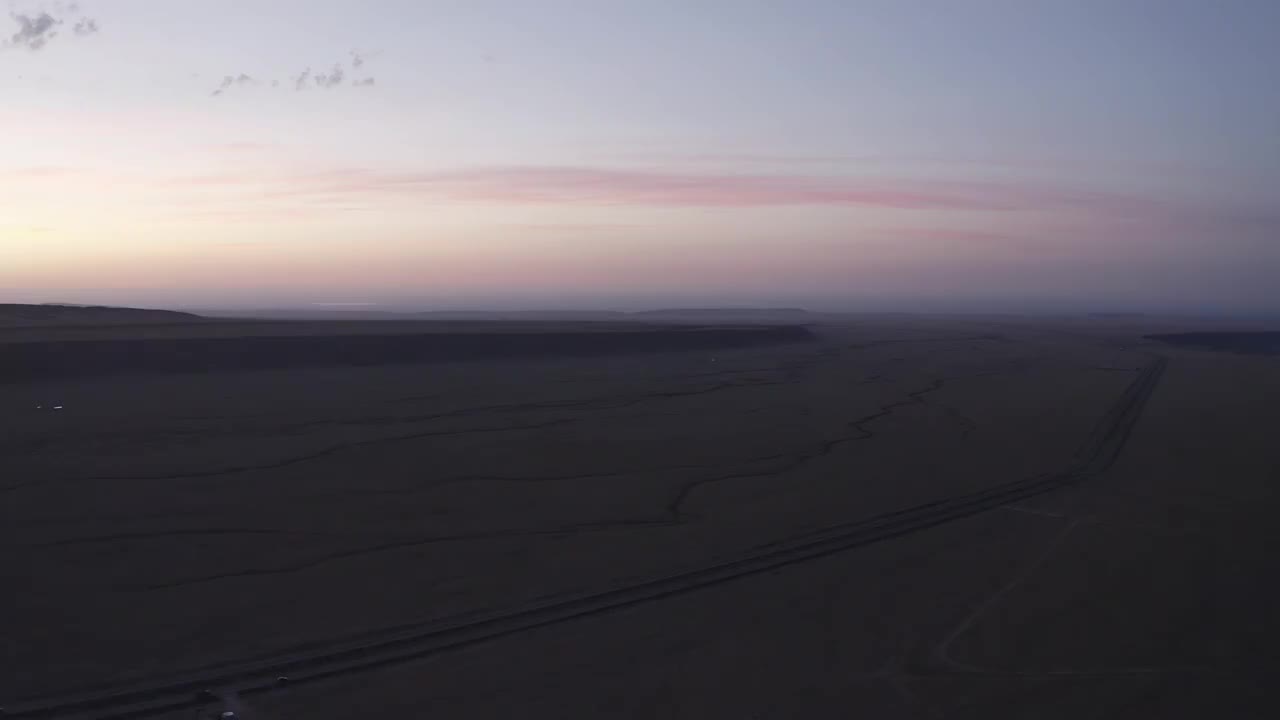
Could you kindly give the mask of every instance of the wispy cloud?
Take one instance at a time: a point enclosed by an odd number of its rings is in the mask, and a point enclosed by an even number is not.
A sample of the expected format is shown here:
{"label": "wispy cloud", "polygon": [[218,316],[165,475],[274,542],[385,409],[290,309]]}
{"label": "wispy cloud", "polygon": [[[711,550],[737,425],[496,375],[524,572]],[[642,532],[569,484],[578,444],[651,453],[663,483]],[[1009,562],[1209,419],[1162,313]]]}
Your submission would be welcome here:
{"label": "wispy cloud", "polygon": [[353,50],[350,54],[350,71],[341,63],[335,63],[328,72],[313,73],[309,67],[297,76],[293,78],[295,90],[301,91],[313,86],[324,89],[334,89],[349,84],[354,87],[371,87],[376,85],[376,79],[371,76],[361,76],[363,71],[371,56]]}
{"label": "wispy cloud", "polygon": [[597,167],[533,166],[529,167],[492,167],[450,171],[402,172],[346,169],[273,177],[232,175],[179,179],[173,183],[254,187],[273,198],[323,198],[336,200],[360,196],[414,197],[429,201],[493,203],[518,205],[767,207],[772,206],[836,206],[923,210],[1008,211],[1080,210],[1117,215],[1152,212],[1158,207],[1154,201],[1101,191],[1020,183],[931,181],[899,181],[841,176],[700,174]]}
{"label": "wispy cloud", "polygon": [[507,223],[499,226],[524,232],[533,232],[558,234],[573,233],[590,233],[595,234],[631,230],[640,226],[633,223],[595,223],[583,222],[579,223],[526,222],[522,223]]}
{"label": "wispy cloud", "polygon": [[254,79],[250,76],[244,73],[234,76],[229,75],[225,76],[219,86],[210,94],[213,96],[220,96],[230,89],[239,86],[251,85],[255,83]]}
{"label": "wispy cloud", "polygon": [[0,170],[0,177],[29,180],[47,178],[58,178],[81,174],[82,170],[59,166],[29,166],[27,167],[13,168],[5,170]]}
{"label": "wispy cloud", "polygon": [[[270,80],[269,84],[271,88],[288,87],[291,82],[294,91],[301,92],[313,87],[328,90],[339,88],[349,84],[354,87],[371,87],[376,85],[376,79],[361,72],[372,56],[358,51],[350,51],[350,71],[340,62],[334,63],[329,71],[314,72],[310,65],[295,75],[288,76],[283,84],[279,78]],[[235,76],[226,76],[221,85],[212,92],[212,96],[218,96],[235,86],[258,82],[246,73]]]}
{"label": "wispy cloud", "polygon": [[227,142],[223,143],[216,143],[205,146],[207,149],[219,152],[252,153],[274,150],[277,146],[269,143],[249,142]]}
{"label": "wispy cloud", "polygon": [[56,232],[55,228],[48,226],[44,226],[32,225],[28,226],[16,225],[0,225],[0,229],[5,231],[29,234],[46,234]]}
{"label": "wispy cloud", "polygon": [[76,35],[85,36],[99,32],[100,28],[97,20],[90,18],[82,18],[75,24],[73,29]]}
{"label": "wispy cloud", "polygon": [[869,237],[877,237],[892,241],[959,243],[969,245],[1000,243],[1021,240],[1024,236],[1008,232],[997,232],[986,230],[970,230],[947,227],[925,228],[909,227],[907,228],[885,228],[877,230],[869,230],[864,233]]}
{"label": "wispy cloud", "polygon": [[185,208],[173,214],[185,220],[224,222],[247,222],[258,223],[295,220],[304,221],[315,217],[315,211],[307,208],[273,207],[238,207],[231,208]]}
{"label": "wispy cloud", "polygon": [[436,194],[446,199],[521,204],[700,206],[740,207],[801,205],[862,206],[908,209],[949,209],[999,211],[1108,206],[1116,209],[1132,201],[1107,193],[1051,188],[937,181],[890,181],[871,179],[791,175],[694,174],[588,167],[498,167],[438,173],[365,173],[330,185],[329,191],[349,192],[410,190]]}
{"label": "wispy cloud", "polygon": [[319,73],[314,76],[314,82],[319,87],[328,89],[341,86],[345,78],[345,71],[341,65],[335,65],[329,73]]}

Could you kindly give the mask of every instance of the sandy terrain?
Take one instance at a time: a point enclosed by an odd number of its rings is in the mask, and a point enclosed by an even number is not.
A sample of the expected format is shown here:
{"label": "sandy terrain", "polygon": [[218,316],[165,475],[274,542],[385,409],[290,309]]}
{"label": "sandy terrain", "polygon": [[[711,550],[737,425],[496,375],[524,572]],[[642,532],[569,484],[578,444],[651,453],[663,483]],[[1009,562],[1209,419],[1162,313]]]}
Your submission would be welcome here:
{"label": "sandy terrain", "polygon": [[[0,352],[12,375],[0,384],[0,586],[0,677],[0,702],[12,717],[107,717],[144,708],[163,718],[215,717],[229,707],[247,718],[564,717],[869,717],[882,718],[1273,717],[1280,705],[1267,691],[1277,678],[1280,589],[1271,552],[1280,473],[1280,358],[1183,347],[1144,336],[1183,328],[1138,318],[1067,322],[853,317],[796,335],[726,335],[728,328],[538,327],[539,352],[441,354],[439,338],[520,336],[508,327],[336,331],[333,323],[191,331],[89,331],[82,335],[11,334]],[[437,349],[427,356],[383,354],[384,362],[350,361],[362,337],[404,350],[404,337]],[[280,338],[307,342],[274,367],[253,361]],[[220,362],[100,361],[210,353]]]}

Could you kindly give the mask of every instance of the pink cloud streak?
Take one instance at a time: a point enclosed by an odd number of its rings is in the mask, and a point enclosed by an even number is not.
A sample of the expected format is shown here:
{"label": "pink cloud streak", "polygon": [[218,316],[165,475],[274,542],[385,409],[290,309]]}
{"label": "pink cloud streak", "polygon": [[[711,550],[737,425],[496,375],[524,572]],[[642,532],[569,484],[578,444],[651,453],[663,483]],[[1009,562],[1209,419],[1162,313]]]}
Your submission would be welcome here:
{"label": "pink cloud streak", "polygon": [[930,181],[899,181],[845,177],[687,173],[611,168],[545,166],[541,167],[495,167],[437,172],[394,172],[348,169],[274,177],[248,174],[189,178],[168,181],[173,185],[252,185],[265,188],[261,197],[341,197],[377,195],[418,197],[425,200],[523,205],[540,205],[713,207],[827,206],[994,211],[1077,209],[1111,212],[1149,211],[1153,206],[1149,202],[1103,192],[1002,183]]}

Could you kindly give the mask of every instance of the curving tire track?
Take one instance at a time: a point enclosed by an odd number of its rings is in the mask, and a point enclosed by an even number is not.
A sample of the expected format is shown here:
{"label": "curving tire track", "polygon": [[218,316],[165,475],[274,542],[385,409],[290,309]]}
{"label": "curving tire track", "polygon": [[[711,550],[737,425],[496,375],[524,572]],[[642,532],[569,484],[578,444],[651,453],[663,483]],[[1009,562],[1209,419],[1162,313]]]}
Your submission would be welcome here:
{"label": "curving tire track", "polygon": [[293,654],[223,665],[160,681],[92,693],[46,698],[7,708],[3,718],[128,718],[197,707],[212,702],[208,690],[223,696],[250,695],[278,687],[276,677],[288,676],[290,684],[320,680],[411,660],[538,628],[671,597],[908,534],[985,512],[1009,503],[1087,480],[1107,470],[1118,458],[1166,368],[1167,359],[1156,356],[1107,411],[1066,469],[1057,472],[1002,484],[977,492],[951,497],[755,547],[738,558],[613,589],[545,601],[505,611],[403,627],[377,639],[329,644]]}

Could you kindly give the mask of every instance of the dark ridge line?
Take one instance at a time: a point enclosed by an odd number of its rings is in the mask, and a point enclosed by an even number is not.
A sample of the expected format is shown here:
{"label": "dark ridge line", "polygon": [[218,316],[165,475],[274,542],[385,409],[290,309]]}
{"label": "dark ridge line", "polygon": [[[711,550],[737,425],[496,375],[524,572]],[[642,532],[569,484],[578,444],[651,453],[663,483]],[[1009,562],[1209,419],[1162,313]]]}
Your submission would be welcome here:
{"label": "dark ridge line", "polygon": [[[229,578],[295,572],[349,557],[403,549],[407,547],[445,542],[455,542],[537,536],[560,536],[582,532],[613,531],[623,529],[676,527],[686,524],[689,520],[677,515],[667,519],[646,519],[612,522],[575,524],[570,526],[541,530],[498,531],[469,534],[403,538],[373,546],[344,550],[284,568],[257,568],[247,571],[184,579],[172,582],[141,586],[132,589],[159,589],[204,583]],[[409,494],[428,491],[451,484],[470,482],[498,482],[529,483],[592,479],[644,473],[702,469],[718,467],[724,463],[678,465],[639,471],[621,471],[555,476],[521,477],[476,475],[451,478],[429,486],[356,493],[343,493],[375,496]],[[344,537],[330,533],[278,530],[218,530],[166,531],[75,539],[41,544],[34,547],[48,547],[118,540],[147,539],[179,535],[263,534],[293,534],[332,537]],[[784,457],[780,454],[745,461],[737,464],[757,463]]]}
{"label": "dark ridge line", "polygon": [[[924,403],[923,397],[941,389],[948,380],[958,380],[1007,374],[1002,371],[991,371],[936,379],[921,389],[908,392],[906,398],[882,405],[877,411],[847,423],[846,426],[856,432],[839,436],[821,444],[816,451],[781,454],[753,460],[757,462],[784,458],[788,460],[781,468],[738,473],[695,480],[683,487],[667,507],[669,513],[676,519],[684,518],[683,507],[695,490],[707,485],[725,481],[786,474],[802,467],[812,461],[829,455],[844,444],[873,438],[876,434],[866,427],[870,423],[893,414],[895,410],[904,406]],[[875,375],[875,379],[864,381],[856,384],[865,384],[879,378]],[[1017,372],[1016,368],[1007,372]]]}
{"label": "dark ridge line", "polygon": [[343,537],[332,533],[285,530],[265,528],[207,528],[205,529],[181,529],[126,533],[87,537],[71,538],[45,542],[25,544],[21,547],[47,548],[138,540],[148,540],[173,537],[189,537],[235,535],[279,535]]}
{"label": "dark ridge line", "polygon": [[563,330],[535,333],[500,331],[449,333],[415,333],[324,335],[272,335],[106,338],[75,340],[44,340],[9,343],[0,357],[0,383],[58,378],[99,377],[127,374],[173,374],[273,370],[322,367],[367,367],[547,357],[591,357],[731,349],[816,341],[816,335],[799,325],[735,326],[723,325],[577,332]]}
{"label": "dark ridge line", "polygon": [[[742,380],[721,382],[702,387],[643,393],[629,393],[576,400],[502,404],[464,408],[426,416],[405,416],[405,422],[427,421],[495,412],[533,412],[545,410],[574,409],[579,408],[605,410],[629,407],[652,399],[664,399],[702,395],[738,388],[782,385],[798,380],[800,372],[811,367],[828,356],[819,350],[817,359],[788,361],[771,367],[737,371],[723,371],[724,374],[742,374],[747,372],[778,373],[779,378],[750,378]],[[322,424],[366,424],[362,421],[328,420],[289,426],[290,429]],[[706,373],[687,376],[672,376],[663,380],[679,380],[706,375],[717,375],[722,373]],[[390,416],[388,424],[395,424],[402,421],[396,416]]]}
{"label": "dark ridge line", "polygon": [[313,452],[269,463],[226,468],[214,470],[153,476],[97,476],[84,479],[92,481],[167,480],[223,476],[263,470],[273,470],[298,464],[357,448],[429,438],[541,429],[573,423],[572,419],[563,418],[539,423],[447,430],[438,430],[386,437],[372,438],[335,445]]}
{"label": "dark ridge line", "polygon": [[759,461],[776,458],[785,461],[781,467],[742,473],[736,473],[695,480],[684,486],[668,504],[668,512],[676,519],[685,517],[683,507],[695,491],[707,485],[732,480],[781,475],[791,472],[819,458],[830,455],[834,450],[845,443],[869,439],[875,435],[863,425],[891,414],[896,408],[909,404],[921,402],[918,397],[941,388],[942,380],[935,380],[923,390],[908,392],[908,400],[901,400],[886,404],[874,413],[846,423],[846,427],[853,429],[857,433],[839,436],[824,442],[813,451],[783,454],[772,458],[763,458]]}
{"label": "dark ridge line", "polygon": [[[333,418],[300,422],[278,426],[270,429],[277,434],[328,426],[360,426],[377,427],[415,424],[447,419],[461,418],[498,412],[536,412],[548,410],[581,409],[605,410],[629,406],[654,397],[676,397],[705,394],[731,388],[782,383],[760,381],[733,383],[720,383],[710,387],[641,395],[621,395],[565,401],[514,403],[479,406],[423,415],[391,415],[373,418],[351,419]],[[189,428],[175,435],[201,435],[210,432],[209,428]],[[251,419],[247,417],[227,417],[222,419]]]}
{"label": "dark ridge line", "polygon": [[[654,379],[660,381],[675,381],[706,377],[716,377],[724,375],[735,375],[755,372],[764,373],[789,371],[791,365],[810,366],[818,361],[792,360],[777,365],[730,370],[724,370],[701,373],[678,374]],[[233,415],[174,416],[174,419],[187,420],[233,420],[277,417],[286,413],[279,411]],[[363,405],[383,405],[419,402],[447,397],[448,393],[435,393],[426,395],[414,395],[369,402]],[[484,406],[473,408],[463,408],[453,412],[464,412],[471,411],[480,412],[535,405],[540,403]],[[728,348],[728,350],[748,350],[751,348]],[[342,423],[341,419],[336,421],[318,421]],[[597,398],[602,401],[608,398]]]}
{"label": "dark ridge line", "polygon": [[[168,416],[167,419],[189,421],[223,421],[246,420],[278,417],[292,413],[296,414],[297,410],[277,410],[264,412],[222,415],[180,415]],[[377,406],[407,402],[433,400],[446,397],[442,392],[430,395],[408,396],[347,404],[343,407],[360,407]]]}
{"label": "dark ridge line", "polygon": [[358,548],[352,548],[316,557],[294,564],[269,568],[257,568],[182,579],[162,583],[135,585],[120,589],[136,591],[152,591],[179,588],[236,578],[290,574],[349,558],[442,543],[506,539],[525,537],[555,537],[590,532],[604,532],[641,527],[669,527],[675,523],[656,520],[636,520],[611,523],[585,523],[539,530],[505,530],[468,534],[410,537]]}
{"label": "dark ridge line", "polygon": [[[907,399],[883,405],[879,411],[849,423],[860,435],[842,437],[826,442],[815,453],[779,453],[738,462],[732,464],[745,465],[788,459],[781,467],[745,472],[739,470],[729,474],[697,479],[683,486],[675,498],[667,506],[669,521],[641,521],[603,524],[603,530],[624,527],[665,527],[683,525],[691,519],[683,511],[683,505],[694,492],[704,486],[730,480],[782,475],[791,472],[816,459],[828,455],[845,442],[869,439],[875,435],[863,426],[891,414],[897,407],[924,402],[920,398],[941,388],[945,380],[940,378],[921,390],[909,392]],[[298,566],[279,569],[259,569],[197,578],[145,587],[154,589],[200,583],[229,578],[300,571],[335,560],[429,543],[545,534],[560,535],[570,531],[551,530],[546,532],[488,533],[408,539],[350,551],[341,551]],[[429,486],[359,493],[365,495],[396,495],[430,491],[442,486],[467,482],[538,482],[588,479],[654,472],[704,469],[723,465],[717,464],[688,464],[633,471],[619,471],[560,476],[516,477],[473,475],[449,479]],[[37,547],[50,547],[118,539],[136,539],[156,535],[150,532],[125,536],[79,539],[42,544]],[[163,535],[192,535],[233,534],[235,530],[223,532],[215,531],[177,531],[158,534]],[[289,531],[247,530],[241,534],[288,534]],[[687,394],[700,394],[735,384],[723,383],[706,390]],[[656,393],[648,396],[685,396],[683,391],[671,393]],[[863,384],[876,381],[879,375],[856,384]]]}
{"label": "dark ridge line", "polygon": [[[331,494],[343,496],[351,495],[362,496],[407,495],[429,492],[452,485],[471,483],[499,483],[522,484],[586,480],[683,471],[717,469],[727,465],[732,466],[750,465],[790,457],[796,453],[788,451],[738,460],[697,463],[681,463],[626,470],[608,470],[563,474],[530,475],[524,476],[481,474],[469,474],[422,482],[400,487],[365,490],[342,490]],[[760,409],[742,412],[759,412]]]}
{"label": "dark ridge line", "polygon": [[[698,396],[734,388],[779,386],[797,381],[801,373],[822,361],[841,354],[840,348],[826,348],[813,360],[793,360],[770,369],[783,375],[782,379],[753,378],[714,384],[708,387],[568,401],[536,402],[532,404],[511,404],[479,406],[430,415],[409,416],[372,423],[368,421],[322,420],[288,426],[289,430],[328,424],[348,425],[409,424],[501,411],[532,411],[574,409],[585,407],[595,410],[617,410],[657,398],[668,398]],[[90,482],[122,482],[126,480],[168,480],[206,478],[262,470],[272,470],[312,460],[352,448],[378,443],[479,432],[497,432],[508,429],[537,429],[546,425],[528,425],[523,427],[466,430],[369,439],[332,447],[309,454],[267,464],[240,466],[233,468],[164,475],[96,475],[84,478],[60,478],[22,483],[0,488],[0,493],[46,484]],[[877,343],[918,342],[947,342],[974,338],[919,338],[919,340],[890,340]],[[884,375],[874,375],[855,384],[877,383]],[[776,455],[745,461],[752,462],[773,459]],[[565,419],[563,423],[577,421]]]}
{"label": "dark ridge line", "polygon": [[701,470],[720,467],[727,464],[746,464],[759,461],[761,459],[749,459],[744,461],[720,463],[686,464],[678,464],[630,470],[599,471],[556,475],[552,474],[523,476],[472,474],[456,476],[414,485],[374,490],[357,490],[341,491],[335,494],[344,495],[374,496],[414,494],[431,491],[452,485],[471,483],[495,483],[528,484],[586,480],[689,470]]}
{"label": "dark ridge line", "polygon": [[1266,331],[1202,331],[1171,333],[1146,334],[1143,339],[1158,341],[1172,346],[1206,351],[1225,352],[1242,355],[1273,355],[1280,354],[1280,331],[1270,330]]}
{"label": "dark ridge line", "polygon": [[[520,476],[485,475],[477,474],[458,476],[432,482],[403,487],[363,491],[344,491],[338,494],[372,495],[370,496],[413,494],[430,491],[450,485],[474,482],[529,483],[583,480],[676,471],[712,469],[730,465],[748,465],[791,457],[795,452],[783,452],[736,461],[689,464],[684,463],[631,470],[611,470],[558,475]],[[884,378],[880,375],[874,375],[853,384],[860,385],[876,383]]]}
{"label": "dark ridge line", "polygon": [[956,342],[991,341],[1005,341],[1006,337],[996,334],[986,334],[982,335],[923,338],[898,338],[849,344],[844,347],[851,350],[859,350],[888,345],[915,343]]}
{"label": "dark ridge line", "polygon": [[979,426],[977,422],[957,408],[953,406],[948,406],[945,410],[946,414],[953,418],[961,426],[960,437],[961,441],[966,441]]}
{"label": "dark ridge line", "polygon": [[373,438],[336,445],[303,455],[262,464],[223,468],[215,470],[152,476],[96,476],[39,480],[1,488],[0,492],[8,492],[39,485],[105,481],[143,481],[187,479],[213,477],[286,467],[358,447],[435,437],[540,429],[576,422],[570,419],[558,419],[546,422],[524,425],[487,427],[458,430],[441,430],[387,437]]}
{"label": "dark ridge line", "polygon": [[[839,357],[843,352],[841,348],[825,347],[817,350],[812,358],[798,358],[785,361],[775,366],[738,371],[719,371],[728,374],[741,374],[747,372],[776,372],[784,379],[751,378],[743,381],[721,383],[707,388],[635,395],[620,395],[578,400],[504,404],[463,408],[442,413],[416,416],[389,416],[372,421],[332,419],[306,422],[289,425],[276,429],[295,430],[327,425],[378,426],[408,424],[503,411],[534,412],[545,410],[585,408],[607,410],[629,407],[652,398],[693,396],[731,388],[777,385],[798,381],[800,375],[823,361]],[[29,482],[0,488],[1,493],[47,483],[105,480],[157,480],[212,476],[208,475],[134,476],[118,476],[56,479]],[[987,336],[893,339],[846,346],[860,349],[879,345],[924,342],[946,342],[970,340],[1002,340],[1001,336]],[[254,413],[245,415],[207,416],[177,416],[182,420],[232,420],[277,417],[282,413]],[[397,399],[368,404],[384,404],[412,400],[434,399],[441,394]],[[207,428],[193,428],[178,435],[198,435],[209,432]],[[679,379],[719,373],[706,373],[687,376],[675,376],[666,379]],[[247,471],[233,467],[227,474]],[[873,382],[882,377],[878,375],[863,382]],[[735,350],[750,348],[725,348]]]}
{"label": "dark ridge line", "polygon": [[670,398],[703,395],[729,389],[784,384],[780,381],[759,379],[746,381],[719,383],[705,387],[652,393],[608,396],[578,400],[501,404],[460,409],[425,415],[394,415],[368,419],[328,419],[289,424],[278,429],[289,431],[325,426],[377,426],[411,424],[500,412],[537,412],[549,410],[583,409],[604,410],[626,407],[655,398]]}
{"label": "dark ridge line", "polygon": [[[331,424],[342,425],[413,424],[501,411],[532,412],[590,407],[594,410],[610,410],[630,407],[654,399],[669,399],[702,395],[733,389],[784,385],[795,381],[787,378],[775,380],[757,380],[719,383],[706,387],[562,402],[484,406],[425,416],[409,416],[402,419],[380,423],[353,421],[320,421],[289,426],[289,429]],[[282,468],[358,447],[376,444],[443,436],[515,430],[535,429],[576,422],[576,419],[563,418],[544,423],[516,426],[445,431],[445,430],[369,439],[336,445],[307,454],[261,464],[161,475],[148,475],[92,476],[73,478],[58,478],[26,482],[0,488],[0,494],[38,485],[102,481],[137,481],[203,478]]]}
{"label": "dark ridge line", "polygon": [[202,702],[195,693],[214,687],[249,695],[275,689],[275,677],[289,675],[291,684],[314,681],[397,664],[535,629],[664,599],[931,528],[1095,477],[1109,468],[1118,457],[1167,366],[1167,359],[1157,355],[1140,376],[1126,389],[1099,422],[1099,432],[1091,433],[1077,455],[1081,458],[1057,473],[1007,482],[988,488],[761,545],[736,559],[565,600],[530,605],[450,625],[445,621],[406,628],[399,636],[348,644],[335,643],[307,652],[198,672],[165,681],[91,694],[47,698],[10,708],[9,718],[44,718],[93,710],[101,719],[143,717],[161,712],[198,707]]}

